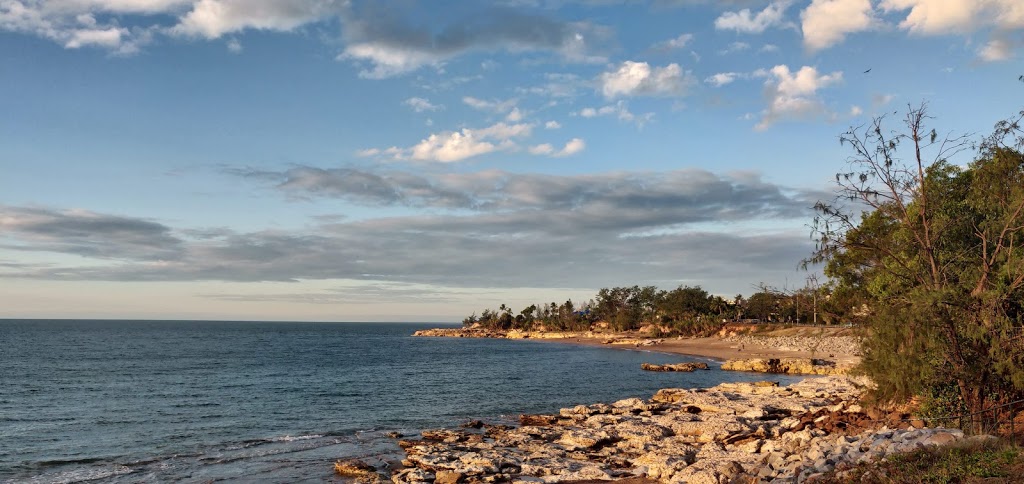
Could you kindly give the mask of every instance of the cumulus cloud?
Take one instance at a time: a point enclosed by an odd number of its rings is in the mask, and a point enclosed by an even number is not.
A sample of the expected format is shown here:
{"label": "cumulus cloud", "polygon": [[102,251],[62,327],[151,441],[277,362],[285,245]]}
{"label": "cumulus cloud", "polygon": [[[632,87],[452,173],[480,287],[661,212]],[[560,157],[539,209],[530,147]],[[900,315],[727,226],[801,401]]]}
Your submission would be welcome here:
{"label": "cumulus cloud", "polygon": [[553,130],[561,128],[561,124],[554,120],[550,120],[545,123],[545,129]]}
{"label": "cumulus cloud", "polygon": [[970,33],[985,27],[993,27],[1003,30],[1012,30],[1024,28],[1024,7],[1019,0],[882,0],[879,7],[886,11],[909,11],[905,19],[900,22],[899,27],[913,33],[931,35],[945,35],[951,32]]}
{"label": "cumulus cloud", "polygon": [[794,74],[786,65],[777,65],[765,74],[771,77],[765,83],[765,96],[769,103],[755,129],[764,130],[780,120],[789,119],[811,119],[823,116],[830,111],[816,94],[818,90],[842,81],[842,72],[834,72],[830,74],[820,74],[815,67],[804,66]]}
{"label": "cumulus cloud", "polygon": [[603,95],[608,98],[628,96],[681,96],[686,94],[688,90],[695,82],[693,75],[688,71],[684,71],[677,63],[672,63],[664,67],[652,67],[646,62],[625,61],[616,70],[603,73],[597,77],[597,81]]}
{"label": "cumulus cloud", "polygon": [[693,40],[694,36],[693,34],[685,33],[674,38],[659,42],[653,45],[652,48],[658,50],[672,50],[681,49],[687,46]]}
{"label": "cumulus cloud", "polygon": [[405,100],[403,103],[418,113],[430,111],[436,111],[444,109],[444,105],[434,104],[427,99],[418,97],[412,97]]}
{"label": "cumulus cloud", "polygon": [[607,116],[614,116],[621,121],[635,123],[638,127],[642,127],[647,123],[654,119],[656,113],[650,112],[639,115],[634,113],[629,110],[628,105],[629,104],[621,100],[611,105],[606,105],[598,108],[590,107],[583,108],[575,114],[584,118],[591,118]]}
{"label": "cumulus cloud", "polygon": [[734,72],[724,72],[715,74],[706,78],[704,82],[712,85],[716,87],[720,87],[731,83],[735,81],[741,74]]}
{"label": "cumulus cloud", "polygon": [[735,12],[725,12],[715,20],[715,26],[716,30],[731,30],[743,33],[759,34],[772,27],[778,27],[787,25],[785,18],[785,11],[791,4],[790,0],[774,1],[755,15],[750,9],[745,9]]}
{"label": "cumulus cloud", "polygon": [[871,29],[876,24],[870,0],[813,0],[809,6],[801,13],[802,27],[805,48],[813,52],[830,47],[843,41],[848,34],[859,32]]}
{"label": "cumulus cloud", "polygon": [[308,23],[339,14],[343,3],[339,1],[329,0],[198,0],[192,6],[191,10],[181,17],[179,23],[170,29],[171,34],[215,39],[227,34],[249,29],[280,31],[290,31]]}
{"label": "cumulus cloud", "polygon": [[557,149],[552,145],[547,143],[531,146],[528,150],[531,154],[558,157],[566,157],[580,152],[584,150],[586,146],[585,141],[579,138],[574,138],[568,141],[562,149]]}
{"label": "cumulus cloud", "polygon": [[1003,32],[995,34],[983,47],[978,50],[978,58],[986,62],[995,62],[1008,60],[1014,57],[1016,48],[1024,45],[1024,32],[1015,37]]}
{"label": "cumulus cloud", "polygon": [[519,145],[512,139],[528,137],[532,134],[533,124],[521,123],[509,124],[501,122],[487,127],[476,129],[466,128],[456,131],[448,131],[432,134],[409,148],[392,147],[384,149],[373,148],[362,150],[358,154],[362,156],[376,156],[385,155],[397,160],[432,161],[446,163],[455,162],[497,151],[516,149]]}
{"label": "cumulus cloud", "polygon": [[[154,35],[161,34],[212,39],[247,29],[290,31],[308,23],[339,15],[345,3],[341,0],[81,0],[55,1],[30,0],[6,0],[0,3],[0,30],[31,34],[55,41],[70,49],[89,46],[105,48],[120,54],[130,54],[152,41]],[[121,21],[131,21],[132,25],[119,25]]]}

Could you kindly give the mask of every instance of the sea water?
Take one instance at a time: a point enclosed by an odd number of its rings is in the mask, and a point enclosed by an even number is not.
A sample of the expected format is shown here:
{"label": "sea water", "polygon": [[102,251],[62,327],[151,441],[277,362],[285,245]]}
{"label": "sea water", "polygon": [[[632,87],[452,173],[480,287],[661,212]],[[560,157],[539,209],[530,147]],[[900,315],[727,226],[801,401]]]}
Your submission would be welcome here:
{"label": "sea water", "polygon": [[[419,429],[455,426],[472,418],[492,423],[514,423],[519,413],[552,413],[563,407],[635,397],[648,398],[660,387],[709,387],[721,382],[762,380],[764,375],[713,370],[690,373],[656,373],[640,371],[640,364],[702,360],[674,355],[546,342],[481,339],[413,338],[411,333],[437,324],[306,323],[280,322],[0,320],[0,482],[112,482],[221,481],[322,482],[334,480],[331,463],[338,458],[359,458],[379,467],[392,465],[401,454],[389,431],[415,436]],[[785,382],[793,378],[771,376]]]}

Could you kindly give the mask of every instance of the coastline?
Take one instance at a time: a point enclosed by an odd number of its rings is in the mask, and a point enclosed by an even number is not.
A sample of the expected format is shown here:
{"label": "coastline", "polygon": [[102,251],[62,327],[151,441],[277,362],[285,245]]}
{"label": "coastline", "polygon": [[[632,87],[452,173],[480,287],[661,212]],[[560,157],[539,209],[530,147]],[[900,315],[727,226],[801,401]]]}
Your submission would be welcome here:
{"label": "coastline", "polygon": [[[723,362],[736,359],[826,359],[834,362],[837,367],[852,367],[860,362],[860,356],[851,343],[852,331],[842,328],[809,327],[797,328],[785,328],[773,331],[755,332],[758,327],[744,326],[728,327],[715,336],[697,337],[650,338],[638,333],[551,332],[485,331],[446,328],[441,332],[418,332],[415,336],[448,337],[475,337],[517,339],[608,348],[649,351],[682,356],[707,358]],[[820,345],[823,350],[811,351],[807,346]],[[835,344],[836,339],[843,341],[839,344]]]}
{"label": "coastline", "polygon": [[[407,456],[389,478],[396,484],[455,484],[477,482],[545,483],[625,480],[650,483],[795,482],[812,481],[830,471],[842,471],[861,463],[922,447],[945,445],[966,438],[959,430],[915,427],[903,414],[875,416],[861,407],[858,400],[865,382],[849,377],[810,378],[785,387],[771,382],[747,383],[724,383],[707,389],[661,389],[648,400],[630,398],[607,404],[579,405],[546,415],[520,415],[520,426],[490,425],[476,420],[456,429],[423,430],[419,438],[398,441]],[[386,477],[357,462],[338,462],[335,470],[360,482],[382,482]]]}

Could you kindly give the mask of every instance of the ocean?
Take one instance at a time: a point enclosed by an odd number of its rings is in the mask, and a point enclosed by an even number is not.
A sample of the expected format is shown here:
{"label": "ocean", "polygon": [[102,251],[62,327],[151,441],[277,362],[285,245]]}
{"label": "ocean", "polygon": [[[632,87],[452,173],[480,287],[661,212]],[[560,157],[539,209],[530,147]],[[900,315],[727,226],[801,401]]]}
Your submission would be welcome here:
{"label": "ocean", "polygon": [[[401,454],[389,431],[415,436],[419,429],[455,426],[473,418],[492,423],[513,423],[520,413],[552,413],[563,407],[633,397],[648,398],[660,387],[709,387],[724,381],[755,381],[766,376],[715,370],[690,373],[652,373],[639,370],[641,362],[666,363],[700,359],[643,351],[630,351],[547,342],[476,339],[412,338],[412,332],[438,324],[155,321],[0,320],[0,482],[279,482],[333,482],[332,461],[341,458],[359,458],[377,466],[392,465]],[[796,378],[772,375],[771,379],[787,382]]]}

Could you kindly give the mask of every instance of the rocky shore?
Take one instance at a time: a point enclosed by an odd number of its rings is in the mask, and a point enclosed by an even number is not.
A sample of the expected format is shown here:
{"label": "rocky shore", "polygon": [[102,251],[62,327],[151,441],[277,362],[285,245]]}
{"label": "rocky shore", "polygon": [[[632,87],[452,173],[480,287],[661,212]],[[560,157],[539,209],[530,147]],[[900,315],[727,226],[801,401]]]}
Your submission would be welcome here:
{"label": "rocky shore", "polygon": [[837,365],[835,361],[820,359],[796,358],[754,358],[752,359],[740,359],[728,360],[722,364],[721,369],[728,371],[743,371],[782,374],[807,375],[846,375],[851,367]]}
{"label": "rocky shore", "polygon": [[803,336],[762,336],[746,334],[725,336],[724,340],[742,347],[752,347],[789,351],[799,351],[813,353],[823,356],[833,354],[860,355],[860,343],[859,338],[851,336],[835,336],[825,337]]}
{"label": "rocky shore", "polygon": [[686,362],[682,363],[661,365],[657,364],[645,363],[641,363],[641,369],[646,371],[663,372],[692,372],[696,370],[709,370],[710,368],[708,364],[700,362]]}
{"label": "rocky shore", "polygon": [[[423,431],[421,439],[399,441],[406,454],[403,466],[389,477],[395,484],[418,483],[455,484],[465,482],[500,482],[527,483],[638,478],[670,483],[777,482],[811,482],[824,472],[924,446],[948,444],[964,438],[957,430],[915,428],[903,415],[866,414],[857,402],[862,389],[855,380],[843,376],[808,379],[784,388],[774,383],[725,383],[709,389],[662,389],[649,400],[631,398],[608,404],[581,405],[550,415],[522,415],[519,427],[474,423],[466,428]],[[382,478],[361,466],[346,464],[341,468],[363,473],[359,480],[373,480]]]}

